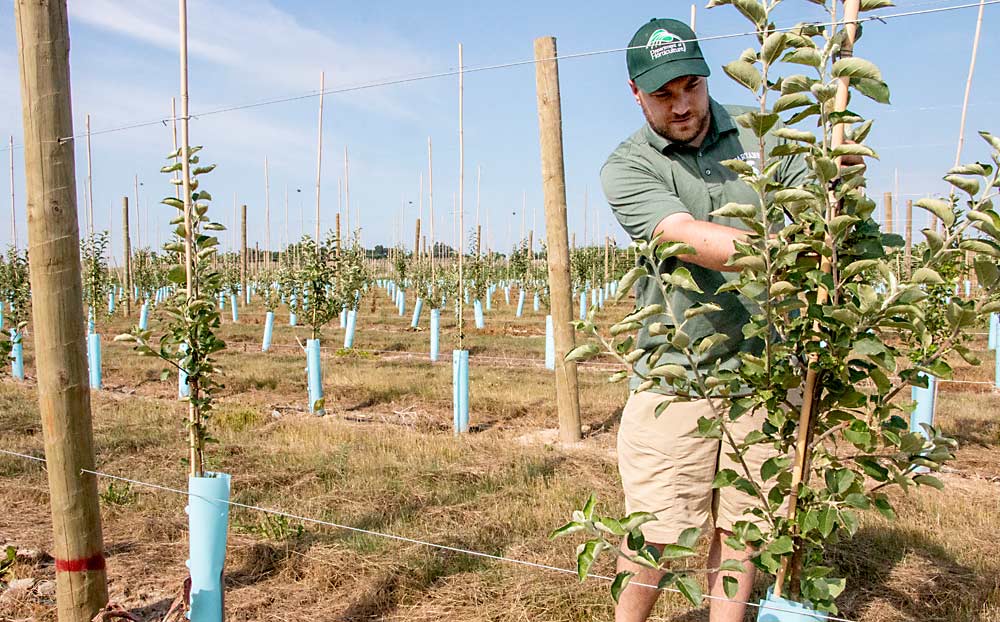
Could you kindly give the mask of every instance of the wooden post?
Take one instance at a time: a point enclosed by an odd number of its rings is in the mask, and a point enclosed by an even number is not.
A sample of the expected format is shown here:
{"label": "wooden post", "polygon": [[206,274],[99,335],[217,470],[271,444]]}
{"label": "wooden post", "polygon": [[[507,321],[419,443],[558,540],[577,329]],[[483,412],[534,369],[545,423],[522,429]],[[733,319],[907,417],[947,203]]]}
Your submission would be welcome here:
{"label": "wooden post", "polygon": [[91,472],[95,468],[86,346],[75,176],[74,145],[72,120],[69,68],[69,38],[66,2],[15,1],[23,122],[30,279],[39,407],[43,431],[53,530],[58,619],[62,622],[88,622],[106,605],[108,596],[96,478]]}
{"label": "wooden post", "polygon": [[894,229],[893,200],[893,196],[891,192],[885,192],[884,195],[885,217],[885,231],[888,233],[893,233]]}
{"label": "wooden post", "polygon": [[241,280],[242,303],[245,304],[247,299],[248,259],[247,228],[247,207],[244,203],[241,207]]}
{"label": "wooden post", "polygon": [[534,229],[529,230],[528,241],[529,241],[528,248],[529,260],[534,260],[534,252],[533,245]]}
{"label": "wooden post", "polygon": [[[961,164],[961,159],[964,143],[964,133],[966,124],[967,112],[979,45],[985,2],[985,0],[980,0],[976,27],[973,42],[973,47],[969,67],[963,101],[957,145],[956,154],[954,162],[955,168]],[[951,196],[955,195],[954,186],[951,190]]]}
{"label": "wooden post", "polygon": [[129,317],[131,313],[132,289],[132,268],[131,247],[129,223],[129,215],[128,196],[122,196],[123,212],[122,218],[123,230],[123,254],[125,301],[125,316]]}
{"label": "wooden post", "polygon": [[[351,227],[349,193],[349,170],[348,149],[345,143],[344,150],[344,177],[343,182],[344,198],[344,202],[346,217],[346,232],[349,241],[353,234]],[[356,221],[355,226],[359,225]]]}
{"label": "wooden post", "polygon": [[477,165],[477,176],[476,199],[476,235],[477,257],[481,256],[482,252],[482,229],[480,217],[480,197],[481,175],[481,165]]}
{"label": "wooden post", "polygon": [[605,236],[605,240],[604,267],[604,282],[607,283],[610,281],[610,267],[609,263],[610,259],[610,240],[609,236]]}
{"label": "wooden post", "polygon": [[575,344],[573,329],[571,325],[573,308],[570,289],[569,254],[567,234],[566,195],[563,150],[561,109],[556,52],[556,41],[554,37],[541,37],[534,40],[534,55],[536,63],[536,83],[541,151],[542,173],[548,249],[548,270],[556,356],[556,393],[561,443],[575,443],[581,439],[581,432],[577,370],[575,362],[566,362],[565,357]]}
{"label": "wooden post", "polygon": [[905,230],[905,239],[904,258],[905,274],[909,277],[912,272],[912,244],[913,222],[913,204],[912,200],[907,200],[906,205]]}
{"label": "wooden post", "polygon": [[341,248],[341,215],[339,212],[335,214],[335,252],[337,256],[340,256]]}

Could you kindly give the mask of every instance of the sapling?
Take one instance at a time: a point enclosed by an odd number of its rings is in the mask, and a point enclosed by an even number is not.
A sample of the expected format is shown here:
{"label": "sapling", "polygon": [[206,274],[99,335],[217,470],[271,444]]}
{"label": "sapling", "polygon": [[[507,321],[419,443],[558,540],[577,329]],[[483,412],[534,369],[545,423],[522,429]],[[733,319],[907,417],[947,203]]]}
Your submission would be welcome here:
{"label": "sapling", "polygon": [[[208,232],[225,230],[224,226],[210,220],[207,213],[211,196],[207,191],[200,189],[200,178],[213,170],[215,165],[199,166],[199,147],[190,147],[188,156],[191,169],[189,210],[186,214],[185,200],[172,197],[165,198],[160,202],[180,212],[170,223],[176,226],[173,239],[163,246],[173,261],[166,277],[179,288],[162,309],[162,314],[166,317],[165,332],[155,345],[152,331],[135,328],[130,332],[116,337],[116,341],[130,342],[141,355],[159,357],[174,369],[185,372],[189,389],[188,397],[189,466],[191,477],[204,477],[204,450],[206,443],[213,442],[206,425],[214,408],[216,394],[221,387],[217,379],[220,372],[214,356],[226,346],[217,334],[221,324],[216,298],[222,287],[222,275],[212,266],[219,240]],[[183,155],[178,150],[167,157],[175,162],[160,171],[168,174],[182,170],[182,163],[175,160]]]}
{"label": "sapling", "polygon": [[2,313],[5,321],[4,330],[0,330],[0,360],[7,360],[11,354],[14,344],[23,339],[23,334],[27,324],[31,297],[29,267],[27,255],[27,250],[20,251],[13,246],[9,246],[5,257],[0,263],[0,295],[4,304]]}
{"label": "sapling", "polygon": [[96,322],[100,312],[107,308],[107,294],[111,285],[111,280],[106,261],[107,250],[109,241],[108,232],[98,232],[85,237],[81,242],[82,275],[83,279],[84,301],[91,319]]}
{"label": "sapling", "polygon": [[[804,25],[779,33],[769,19],[781,0],[712,0],[709,6],[732,4],[756,27],[759,45],[724,67],[725,73],[753,94],[758,108],[735,119],[758,138],[762,162],[756,167],[739,159],[724,163],[757,195],[754,203],[724,205],[712,213],[716,220],[748,231],[729,263],[741,271],[718,287],[697,282],[679,258],[696,252],[684,243],[638,241],[631,246],[639,264],[622,276],[616,296],[620,302],[641,278],[659,289],[663,301],[638,307],[607,329],[596,324],[593,311],[575,327],[593,339],[567,354],[567,361],[609,356],[622,365],[611,381],[637,377],[636,391],[656,389],[682,400],[709,399],[714,415],[698,421],[698,434],[719,440],[741,468],[720,470],[713,487],[735,487],[752,498],[725,544],[740,552],[751,546],[753,566],[775,578],[774,593],[807,602],[816,610],[836,612],[835,598],[845,589],[845,579],[824,563],[823,549],[857,533],[860,510],[874,510],[891,521],[896,515],[887,488],[943,487],[933,474],[952,458],[957,444],[932,425],[911,432],[906,418],[913,405],[898,397],[911,386],[927,386],[927,376],[951,378],[950,356],[978,363],[964,343],[970,328],[1000,306],[996,299],[1000,282],[1000,216],[991,205],[1000,184],[1000,138],[982,132],[993,162],[958,166],[943,177],[962,199],[924,199],[915,203],[942,222],[944,231],[924,230],[927,247],[914,255],[911,275],[895,272],[885,250],[902,244],[900,237],[883,233],[872,216],[876,205],[865,194],[865,166],[842,164],[845,156],[877,158],[866,142],[873,122],[835,104],[839,83],[846,83],[854,93],[885,104],[890,94],[876,65],[853,55],[849,29]],[[676,587],[694,604],[703,599],[695,569],[670,566],[694,555],[699,529],[690,528],[661,552],[645,543],[640,527],[653,516],[642,511],[623,518],[600,516],[593,497],[554,536],[577,532],[589,536],[576,553],[581,579],[602,551],[612,551],[639,564],[667,571],[659,587]],[[720,299],[737,293],[756,307],[737,336],[705,331],[704,316],[721,312]],[[981,288],[971,299],[956,295],[945,278],[969,254]],[[804,158],[809,174],[796,185],[779,182],[777,172],[789,157]],[[766,415],[760,427],[738,443],[731,432],[734,421],[758,410]],[[774,451],[758,472],[749,470],[743,458],[749,447],[761,444]],[[632,576],[621,572],[611,587],[616,600]],[[739,364],[731,370],[720,366],[720,353],[737,353]],[[885,0],[863,0],[861,11],[888,6]],[[726,576],[722,586],[730,597],[736,592],[736,579]],[[738,563],[728,562],[708,571],[743,571]],[[786,63],[802,67],[804,72],[777,76]],[[656,413],[669,426],[669,400]],[[640,327],[651,337],[637,344]],[[629,551],[619,549],[620,538],[626,538]]]}

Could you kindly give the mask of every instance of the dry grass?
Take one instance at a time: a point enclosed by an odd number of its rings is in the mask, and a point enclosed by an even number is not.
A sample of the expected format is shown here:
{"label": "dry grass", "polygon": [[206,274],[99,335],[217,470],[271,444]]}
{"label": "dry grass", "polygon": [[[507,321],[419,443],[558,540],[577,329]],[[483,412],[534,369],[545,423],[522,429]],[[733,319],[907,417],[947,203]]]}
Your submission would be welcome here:
{"label": "dry grass", "polygon": [[[614,454],[614,430],[626,394],[595,371],[581,372],[584,419],[591,432],[581,447],[563,450],[516,440],[555,426],[552,375],[529,362],[503,364],[492,357],[542,359],[544,319],[534,314],[517,321],[499,296],[486,336],[469,327],[472,361],[472,435],[452,437],[450,365],[374,351],[425,352],[428,334],[408,329],[409,317],[396,317],[385,300],[361,315],[356,345],[369,355],[336,355],[341,330],[328,329],[324,366],[328,418],[305,415],[304,358],[294,342],[306,329],[277,328],[274,353],[259,353],[261,309],[241,313],[241,325],[225,324],[227,387],[212,425],[220,444],[211,448],[208,466],[234,474],[234,500],[356,527],[562,567],[571,567],[573,543],[545,539],[593,489],[611,512],[622,510]],[[577,584],[574,577],[237,509],[232,510],[227,573],[227,611],[229,620],[548,620],[561,622],[612,619],[606,584]],[[900,518],[892,524],[868,515],[857,538],[829,549],[830,560],[848,575],[849,588],[840,601],[844,616],[866,622],[1000,620],[1000,481],[1000,423],[993,412],[994,394],[942,391],[938,422],[963,442],[954,473],[945,474],[946,493],[921,490],[897,499]],[[182,405],[176,401],[176,378],[159,381],[160,364],[105,340],[105,383],[111,389],[94,394],[94,423],[100,471],[184,488]],[[186,525],[183,496],[134,487],[128,492],[99,479],[113,599],[148,621],[161,618],[185,575]],[[0,537],[21,547],[48,550],[51,544],[45,474],[37,463],[0,456]],[[0,385],[0,447],[38,455],[43,441],[31,383]],[[52,603],[31,595],[18,601],[0,601],[0,619],[56,620]],[[707,609],[692,610],[676,595],[666,594],[658,606],[655,619],[707,620]],[[51,563],[28,559],[15,566],[16,577],[52,578]],[[989,380],[989,373],[962,368],[960,374]],[[118,321],[101,332],[111,335],[125,326]]]}

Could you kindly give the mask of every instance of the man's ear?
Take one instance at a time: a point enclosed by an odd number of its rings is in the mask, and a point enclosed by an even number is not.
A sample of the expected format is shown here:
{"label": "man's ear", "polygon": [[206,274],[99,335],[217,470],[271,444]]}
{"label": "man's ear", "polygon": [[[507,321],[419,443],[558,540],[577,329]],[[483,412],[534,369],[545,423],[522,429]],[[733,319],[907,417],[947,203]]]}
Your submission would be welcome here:
{"label": "man's ear", "polygon": [[631,91],[636,102],[641,106],[640,91],[636,85],[633,80],[629,79],[628,82]]}

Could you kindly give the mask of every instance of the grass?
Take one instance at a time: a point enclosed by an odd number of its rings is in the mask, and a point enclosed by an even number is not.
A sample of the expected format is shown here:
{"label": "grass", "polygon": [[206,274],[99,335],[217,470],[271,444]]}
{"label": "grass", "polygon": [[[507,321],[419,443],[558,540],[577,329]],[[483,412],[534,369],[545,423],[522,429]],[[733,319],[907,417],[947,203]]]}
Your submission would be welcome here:
{"label": "grass", "polygon": [[[334,523],[566,568],[573,566],[573,542],[544,537],[594,490],[609,513],[623,510],[613,444],[625,388],[604,382],[605,373],[583,369],[580,374],[583,418],[590,432],[579,448],[559,449],[529,440],[556,426],[552,374],[541,368],[544,316],[516,319],[499,296],[484,336],[467,327],[472,358],[472,433],[456,439],[451,432],[450,361],[426,361],[427,332],[409,330],[409,316],[400,319],[382,297],[373,314],[367,303],[358,321],[357,356],[339,353],[341,330],[325,329],[324,374],[328,417],[306,415],[304,357],[295,340],[307,331],[278,325],[272,353],[259,352],[263,309],[241,310],[241,325],[231,325],[226,311],[223,335],[232,347],[221,358],[226,385],[211,427],[220,444],[211,446],[207,466],[233,474],[234,500]],[[536,620],[560,622],[612,619],[606,584],[447,551],[233,507],[226,575],[228,620]],[[874,515],[866,516],[857,538],[829,549],[830,561],[848,576],[848,589],[839,601],[843,616],[866,622],[1000,620],[1000,506],[1000,427],[993,393],[950,389],[941,391],[938,423],[963,443],[943,493],[923,489],[895,497],[899,518],[891,524]],[[176,400],[176,376],[160,381],[161,364],[138,356],[108,338],[127,324],[117,319],[104,328],[105,390],[92,396],[98,467],[103,472],[184,489],[184,405]],[[159,620],[186,574],[186,519],[182,495],[99,481],[112,599],[145,620]],[[21,547],[51,550],[47,484],[42,464],[0,455],[0,533]],[[26,384],[0,383],[0,447],[41,456],[42,438],[31,378]],[[0,619],[56,620],[54,606],[30,597],[19,602],[0,601]],[[653,620],[706,620],[707,609],[692,610],[678,594],[664,594]],[[14,577],[52,578],[52,565],[19,560],[12,569]],[[454,342],[450,314],[443,314],[442,355]],[[989,372],[962,367],[958,377],[989,379]],[[596,572],[611,573],[607,562]]]}

